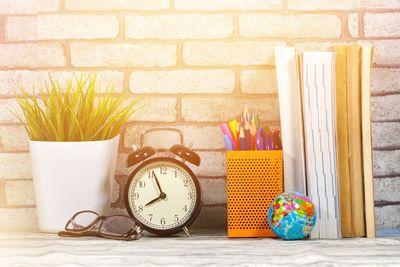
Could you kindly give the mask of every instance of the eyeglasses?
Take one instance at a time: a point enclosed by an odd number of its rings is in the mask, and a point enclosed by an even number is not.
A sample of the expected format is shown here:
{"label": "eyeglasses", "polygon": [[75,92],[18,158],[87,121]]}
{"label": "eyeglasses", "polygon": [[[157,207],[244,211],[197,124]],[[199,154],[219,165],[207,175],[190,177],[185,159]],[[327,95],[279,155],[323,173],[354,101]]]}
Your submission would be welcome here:
{"label": "eyeglasses", "polygon": [[65,231],[61,231],[57,234],[62,237],[74,237],[93,236],[102,237],[110,239],[122,240],[126,240],[126,241],[139,239],[142,235],[142,228],[130,217],[122,215],[104,216],[99,216],[96,212],[85,210],[77,213],[68,221],[65,227]]}

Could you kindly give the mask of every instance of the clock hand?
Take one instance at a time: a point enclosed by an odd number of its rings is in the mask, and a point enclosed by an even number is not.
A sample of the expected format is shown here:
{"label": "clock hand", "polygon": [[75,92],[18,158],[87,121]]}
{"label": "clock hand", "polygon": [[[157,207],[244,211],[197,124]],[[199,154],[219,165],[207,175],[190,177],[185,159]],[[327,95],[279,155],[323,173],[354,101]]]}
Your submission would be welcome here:
{"label": "clock hand", "polygon": [[164,193],[162,193],[159,195],[160,196],[152,200],[146,204],[144,205],[147,206],[159,200],[164,199],[166,198],[166,194]]}
{"label": "clock hand", "polygon": [[146,204],[144,205],[147,206],[161,199],[160,195],[159,197],[156,198],[152,200]]}
{"label": "clock hand", "polygon": [[163,194],[164,194],[162,190],[158,179],[156,175],[154,173],[154,177],[158,188],[160,192],[160,197],[162,193]]}

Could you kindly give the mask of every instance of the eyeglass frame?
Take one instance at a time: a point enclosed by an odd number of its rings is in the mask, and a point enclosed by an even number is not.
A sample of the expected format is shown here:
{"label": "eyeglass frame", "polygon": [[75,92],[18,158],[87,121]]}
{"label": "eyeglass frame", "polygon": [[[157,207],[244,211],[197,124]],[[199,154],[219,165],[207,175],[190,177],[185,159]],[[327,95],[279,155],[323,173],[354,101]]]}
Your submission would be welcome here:
{"label": "eyeglass frame", "polygon": [[[90,210],[84,210],[76,213],[70,218],[64,227],[65,231],[59,231],[58,234],[61,237],[81,237],[90,236],[101,237],[109,239],[129,241],[131,240],[135,240],[139,239],[142,235],[142,229],[138,223],[132,218],[128,216],[124,215],[118,215],[104,216]],[[100,229],[106,218],[107,219],[112,217],[124,217],[128,219],[133,221],[137,227],[132,229],[126,233],[119,236],[102,233]],[[72,223],[77,216],[85,212],[89,212],[94,214],[98,217],[92,222],[86,226],[80,229],[67,229],[67,226]]]}

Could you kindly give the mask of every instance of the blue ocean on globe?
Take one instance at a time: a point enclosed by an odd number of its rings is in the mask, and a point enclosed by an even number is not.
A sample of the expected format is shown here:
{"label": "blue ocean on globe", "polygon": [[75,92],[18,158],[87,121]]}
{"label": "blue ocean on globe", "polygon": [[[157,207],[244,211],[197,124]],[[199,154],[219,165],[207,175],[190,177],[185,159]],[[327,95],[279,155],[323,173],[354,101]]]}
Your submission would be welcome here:
{"label": "blue ocean on globe", "polygon": [[303,194],[298,192],[292,193],[283,193],[275,198],[273,202],[272,202],[268,211],[268,222],[273,232],[279,237],[285,240],[298,240],[307,237],[311,232],[316,222],[315,208],[310,198]]}

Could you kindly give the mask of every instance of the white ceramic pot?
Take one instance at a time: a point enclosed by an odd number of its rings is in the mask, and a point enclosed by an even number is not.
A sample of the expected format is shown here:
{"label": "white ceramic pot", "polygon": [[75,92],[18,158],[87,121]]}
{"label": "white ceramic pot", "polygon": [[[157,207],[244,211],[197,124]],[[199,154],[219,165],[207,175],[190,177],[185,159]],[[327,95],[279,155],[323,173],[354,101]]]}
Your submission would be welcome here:
{"label": "white ceramic pot", "polygon": [[91,210],[101,214],[110,206],[112,194],[112,183],[115,171],[116,161],[118,149],[119,135],[114,138],[109,140],[84,142],[59,142],[29,141],[33,172],[33,178],[37,210],[39,228],[42,232],[55,233],[64,229],[66,222],[77,212],[83,210]]}

